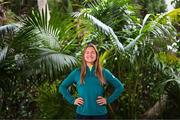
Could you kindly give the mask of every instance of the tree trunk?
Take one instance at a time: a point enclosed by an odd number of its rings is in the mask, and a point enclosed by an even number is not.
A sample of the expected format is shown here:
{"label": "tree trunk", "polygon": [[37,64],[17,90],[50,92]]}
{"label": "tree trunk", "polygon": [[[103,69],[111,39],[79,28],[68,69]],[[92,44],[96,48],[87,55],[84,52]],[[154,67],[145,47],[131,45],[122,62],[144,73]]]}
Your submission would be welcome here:
{"label": "tree trunk", "polygon": [[4,23],[6,19],[6,17],[4,9],[0,6],[0,25],[4,25]]}
{"label": "tree trunk", "polygon": [[160,100],[156,102],[154,106],[152,107],[142,115],[142,119],[157,118],[160,114],[161,113],[165,110],[166,105],[167,101],[167,97],[168,96],[164,95],[160,98]]}

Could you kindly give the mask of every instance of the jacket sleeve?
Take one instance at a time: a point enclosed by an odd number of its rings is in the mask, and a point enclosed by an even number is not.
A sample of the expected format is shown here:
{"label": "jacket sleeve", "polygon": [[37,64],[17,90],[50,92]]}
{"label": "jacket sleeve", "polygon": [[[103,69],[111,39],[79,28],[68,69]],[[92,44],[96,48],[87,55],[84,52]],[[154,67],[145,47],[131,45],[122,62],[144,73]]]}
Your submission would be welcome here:
{"label": "jacket sleeve", "polygon": [[107,98],[107,103],[109,104],[116,100],[121,94],[124,90],[124,87],[120,80],[115,77],[109,70],[105,69],[103,69],[104,75],[105,78],[107,82],[113,85],[114,89],[113,93],[109,96]]}
{"label": "jacket sleeve", "polygon": [[68,89],[70,85],[71,86],[74,82],[75,84],[75,80],[74,77],[75,79],[76,70],[75,68],[75,70],[71,72],[65,80],[62,80],[64,81],[60,84],[59,89],[59,91],[63,96],[70,104],[74,104],[75,99],[70,93]]}

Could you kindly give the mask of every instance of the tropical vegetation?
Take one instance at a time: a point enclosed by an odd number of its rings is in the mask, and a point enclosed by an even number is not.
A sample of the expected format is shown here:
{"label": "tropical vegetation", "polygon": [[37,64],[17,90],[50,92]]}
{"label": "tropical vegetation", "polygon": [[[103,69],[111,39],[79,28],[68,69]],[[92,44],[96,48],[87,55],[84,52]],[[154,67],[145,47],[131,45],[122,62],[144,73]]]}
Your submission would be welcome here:
{"label": "tropical vegetation", "polygon": [[[58,87],[66,76],[76,67],[80,67],[81,63],[82,48],[86,44],[91,42],[96,44],[100,53],[100,59],[103,67],[107,68],[117,77],[121,80],[125,87],[123,94],[113,103],[108,106],[109,112],[108,116],[112,119],[176,119],[180,118],[180,81],[179,26],[179,19],[180,7],[170,11],[166,11],[164,1],[160,0],[150,4],[145,0],[75,0],[70,1],[52,0],[48,1],[44,0],[45,4],[40,4],[41,0],[34,1],[14,0],[11,1],[3,0],[0,3],[0,36],[0,118],[3,119],[62,119],[75,118],[75,107],[67,103],[58,91]],[[76,95],[76,86],[74,85],[69,88],[73,95]],[[114,90],[109,86],[105,88],[107,90],[106,97]],[[174,1],[178,5],[178,2]]]}

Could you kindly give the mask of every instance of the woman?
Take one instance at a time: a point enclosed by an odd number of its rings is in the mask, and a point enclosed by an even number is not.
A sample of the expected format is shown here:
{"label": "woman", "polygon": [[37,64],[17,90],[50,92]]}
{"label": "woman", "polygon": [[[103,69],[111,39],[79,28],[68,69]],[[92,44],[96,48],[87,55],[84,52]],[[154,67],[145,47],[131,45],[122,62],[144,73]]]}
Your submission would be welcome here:
{"label": "woman", "polygon": [[[111,103],[120,96],[121,93],[123,92],[124,88],[121,82],[106,69],[102,69],[99,60],[99,55],[96,47],[94,44],[90,43],[85,48],[83,53],[82,64],[81,69],[77,68],[73,71],[70,74],[62,83],[59,88],[59,90],[63,96],[68,102],[72,104],[77,105],[76,114],[77,112],[77,119],[107,119],[107,112],[106,105]],[[107,84],[109,83],[114,86],[114,90],[112,94],[106,98],[103,96],[104,92],[103,85]],[[68,88],[71,84],[75,83],[78,94],[78,98],[75,98],[69,93]]]}

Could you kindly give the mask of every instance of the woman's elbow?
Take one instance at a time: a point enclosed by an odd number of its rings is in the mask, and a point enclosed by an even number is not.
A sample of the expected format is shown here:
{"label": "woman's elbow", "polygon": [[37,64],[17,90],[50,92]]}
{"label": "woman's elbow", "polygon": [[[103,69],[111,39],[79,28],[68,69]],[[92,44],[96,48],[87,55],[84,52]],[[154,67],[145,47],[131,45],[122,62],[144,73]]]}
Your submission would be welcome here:
{"label": "woman's elbow", "polygon": [[122,84],[118,86],[118,90],[121,94],[124,90],[124,84],[123,86]]}
{"label": "woman's elbow", "polygon": [[60,91],[58,92],[62,94],[64,90],[64,86],[61,84],[59,87],[58,91]]}

